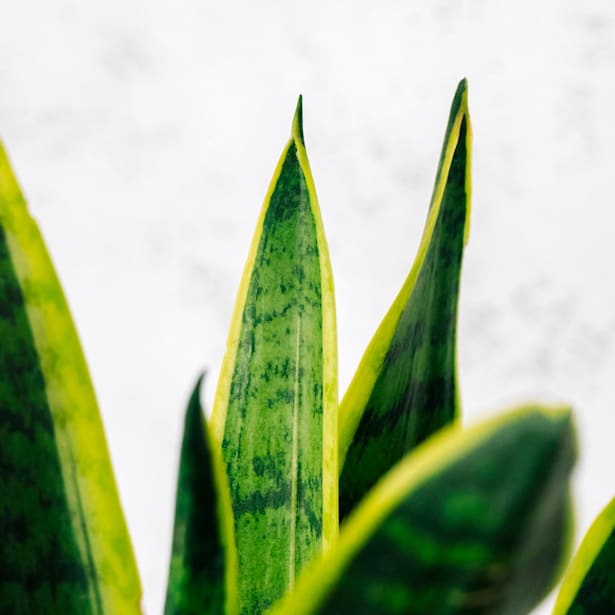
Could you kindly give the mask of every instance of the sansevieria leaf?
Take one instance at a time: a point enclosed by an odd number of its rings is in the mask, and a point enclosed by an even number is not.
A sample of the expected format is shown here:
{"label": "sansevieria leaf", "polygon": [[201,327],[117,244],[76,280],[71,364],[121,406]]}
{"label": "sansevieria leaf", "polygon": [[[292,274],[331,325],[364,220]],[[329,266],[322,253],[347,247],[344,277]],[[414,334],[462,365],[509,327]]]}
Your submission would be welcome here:
{"label": "sansevieria leaf", "polygon": [[230,484],[238,552],[240,612],[251,615],[262,612],[293,585],[295,577],[305,564],[330,544],[337,534],[337,363],[333,284],[326,242],[304,143],[300,97],[292,128],[292,135],[276,169],[257,226],[238,295],[211,421],[213,437],[221,444]]}
{"label": "sansevieria leaf", "polygon": [[29,213],[4,151],[0,145],[0,560],[0,612],[13,614],[52,613],[72,614],[139,613],[141,590],[137,570],[120,503],[93,388],[67,304],[37,226]]}
{"label": "sansevieria leaf", "polygon": [[467,103],[467,85],[464,79],[459,85],[453,101],[425,230],[415,261],[399,293],[369,345],[340,407],[340,517],[344,518],[379,479],[408,452],[430,435],[455,419],[459,410],[456,367],[456,324],[459,282],[464,242],[469,229],[471,129]]}
{"label": "sansevieria leaf", "polygon": [[574,462],[576,445],[569,410],[525,407],[464,431],[455,425],[447,427],[408,456],[380,482],[342,526],[338,543],[300,578],[294,591],[271,612],[277,615],[388,615],[433,615],[462,614],[519,615],[532,609],[551,587],[569,548],[570,536],[569,475]]}
{"label": "sansevieria leaf", "polygon": [[590,615],[615,613],[615,497],[596,519],[585,536],[578,551],[569,566],[565,574],[554,610],[554,615]]}
{"label": "sansevieria leaf", "polygon": [[199,399],[202,376],[193,392],[186,412],[179,470],[172,552],[165,610],[165,615],[234,615],[237,611],[237,565],[232,522],[232,511],[225,471],[218,447],[212,444]]}

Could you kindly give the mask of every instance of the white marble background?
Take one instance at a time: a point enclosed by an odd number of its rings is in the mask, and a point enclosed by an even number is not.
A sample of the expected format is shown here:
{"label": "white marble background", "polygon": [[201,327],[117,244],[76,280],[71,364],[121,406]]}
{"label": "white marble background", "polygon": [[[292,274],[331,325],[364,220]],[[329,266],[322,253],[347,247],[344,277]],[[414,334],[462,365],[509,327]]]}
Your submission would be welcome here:
{"label": "white marble background", "polygon": [[582,449],[575,480],[579,536],[615,491],[613,440],[615,424],[615,264],[613,174],[615,163],[615,6],[610,0],[519,2],[441,0],[428,3],[347,1],[213,3],[205,0],[148,1],[20,0],[0,8],[0,133],[48,243],[74,313],[98,393],[121,494],[142,577],[147,613],[161,612],[169,554],[180,429],[185,402],[198,371],[208,367],[207,401],[211,401],[238,281],[264,193],[287,136],[297,95],[303,92],[306,141],[319,194],[335,274],[339,324],[340,388],[343,392],[367,342],[400,285],[414,257],[426,213],[450,101],[459,78],[468,76],[474,131],[474,194],[471,238],[465,257],[460,305],[459,362],[466,422],[525,399],[568,400],[575,405]]}

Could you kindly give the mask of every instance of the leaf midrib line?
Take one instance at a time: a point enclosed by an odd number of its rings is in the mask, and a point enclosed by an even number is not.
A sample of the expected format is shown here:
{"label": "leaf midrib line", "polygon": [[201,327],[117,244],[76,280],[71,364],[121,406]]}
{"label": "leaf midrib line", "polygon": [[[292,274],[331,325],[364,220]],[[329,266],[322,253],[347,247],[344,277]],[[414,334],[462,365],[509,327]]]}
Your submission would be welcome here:
{"label": "leaf midrib line", "polygon": [[293,412],[292,438],[291,477],[290,536],[289,543],[289,588],[294,587],[295,571],[296,527],[297,505],[297,483],[298,461],[298,429],[299,383],[299,361],[301,330],[301,316],[299,312],[297,315],[295,354],[295,362]]}

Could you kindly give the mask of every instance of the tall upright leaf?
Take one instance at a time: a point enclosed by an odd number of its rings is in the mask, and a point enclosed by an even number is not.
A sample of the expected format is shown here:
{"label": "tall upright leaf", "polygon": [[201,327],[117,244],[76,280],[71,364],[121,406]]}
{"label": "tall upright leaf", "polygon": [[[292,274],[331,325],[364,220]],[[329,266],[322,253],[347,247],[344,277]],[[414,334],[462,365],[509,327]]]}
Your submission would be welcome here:
{"label": "tall upright leaf", "polygon": [[433,437],[400,463],[369,494],[342,527],[338,543],[300,578],[294,591],[272,610],[272,615],[470,615],[518,615],[529,612],[551,588],[568,553],[571,531],[569,476],[577,452],[569,408],[526,407],[488,421],[466,431],[452,425]]}
{"label": "tall upright leaf", "polygon": [[141,591],[137,570],[110,463],[106,441],[91,381],[67,304],[35,221],[31,218],[4,151],[0,145],[0,536],[0,612],[21,613],[61,613],[65,614],[138,613]]}
{"label": "tall upright leaf", "polygon": [[179,470],[172,552],[165,610],[165,615],[234,615],[237,611],[237,584],[236,555],[232,523],[232,509],[224,467],[218,448],[212,444],[199,399],[202,376],[198,381],[189,402],[186,412]]}
{"label": "tall upright leaf", "polygon": [[333,284],[326,242],[304,143],[300,97],[293,123],[292,135],[280,159],[263,206],[240,287],[219,382],[211,424],[214,437],[221,444],[230,484],[238,552],[241,613],[260,613],[285,592],[303,566],[331,542],[337,534],[337,363]]}
{"label": "tall upright leaf", "polygon": [[588,531],[565,574],[554,610],[553,615],[590,615],[615,613],[615,497],[598,516]]}
{"label": "tall upright leaf", "polygon": [[340,518],[345,517],[380,478],[409,451],[437,430],[456,418],[459,408],[456,367],[456,326],[459,280],[464,240],[467,235],[469,218],[471,129],[467,103],[467,85],[464,79],[459,85],[453,101],[426,226],[416,259],[401,290],[370,343],[340,407]]}

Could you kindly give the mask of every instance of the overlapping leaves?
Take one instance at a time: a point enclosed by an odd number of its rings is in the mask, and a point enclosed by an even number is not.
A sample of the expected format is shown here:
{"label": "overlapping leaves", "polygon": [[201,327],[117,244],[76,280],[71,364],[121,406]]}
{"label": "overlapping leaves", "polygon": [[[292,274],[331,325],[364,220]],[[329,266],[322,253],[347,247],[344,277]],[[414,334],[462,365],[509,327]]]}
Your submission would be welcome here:
{"label": "overlapping leaves", "polygon": [[[165,615],[261,613],[271,608],[275,615],[389,613],[415,615],[439,613],[519,614],[533,608],[554,583],[570,544],[569,474],[577,452],[569,408],[524,407],[464,431],[458,424],[459,404],[456,368],[456,319],[461,261],[469,227],[471,131],[465,79],[454,96],[423,238],[409,275],[366,351],[340,407],[338,436],[337,361],[333,284],[327,246],[304,142],[300,98],[291,134],[266,195],[239,290],[210,425],[204,421],[197,384],[186,413],[178,483],[173,545]],[[0,553],[0,611],[19,613],[138,613],[139,582],[116,491],[94,396],[68,309],[37,228],[27,211],[4,154],[0,153],[0,467],[2,547]],[[589,612],[599,579],[611,586],[612,532],[608,508],[565,585],[557,613]],[[339,537],[338,491],[342,524]]]}

